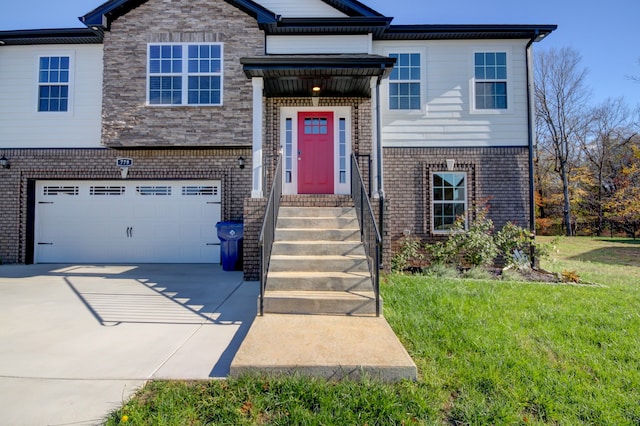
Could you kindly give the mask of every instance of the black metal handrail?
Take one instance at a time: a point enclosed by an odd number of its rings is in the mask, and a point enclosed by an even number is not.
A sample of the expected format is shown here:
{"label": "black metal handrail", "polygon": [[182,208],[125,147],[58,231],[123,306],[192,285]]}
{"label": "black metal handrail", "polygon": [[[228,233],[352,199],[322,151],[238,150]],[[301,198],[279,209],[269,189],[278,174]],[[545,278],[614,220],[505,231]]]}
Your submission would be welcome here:
{"label": "black metal handrail", "polygon": [[273,244],[275,237],[276,224],[278,216],[282,191],[282,173],[281,156],[278,156],[276,169],[266,208],[264,220],[259,239],[259,245],[261,253],[260,293],[259,309],[261,317],[264,313],[264,295],[266,288],[267,277]]}
{"label": "black metal handrail", "polygon": [[[380,272],[382,248],[382,240],[373,211],[356,157],[352,154],[351,159],[351,194],[355,205],[361,232],[361,239],[364,245],[365,251],[368,261],[370,272],[372,276],[376,307],[376,315],[380,317]],[[381,195],[380,202],[382,206],[383,200]]]}

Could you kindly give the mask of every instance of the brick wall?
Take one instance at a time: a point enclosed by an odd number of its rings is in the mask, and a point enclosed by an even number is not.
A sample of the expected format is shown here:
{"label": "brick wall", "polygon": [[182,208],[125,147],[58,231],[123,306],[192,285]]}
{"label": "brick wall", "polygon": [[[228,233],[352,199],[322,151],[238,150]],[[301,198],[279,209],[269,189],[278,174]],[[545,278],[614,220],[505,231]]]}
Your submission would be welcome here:
{"label": "brick wall", "polygon": [[[250,196],[251,188],[251,149],[204,148],[200,149],[166,150],[132,150],[120,151],[105,149],[15,149],[3,150],[0,155],[4,155],[11,160],[11,169],[0,169],[0,259],[5,263],[22,263],[26,261],[28,224],[28,182],[32,180],[55,179],[121,179],[120,169],[114,164],[117,157],[125,157],[134,159],[134,166],[129,169],[128,180],[143,179],[209,179],[222,181],[222,220],[242,220],[244,213],[244,199]],[[243,156],[247,162],[245,169],[239,169],[237,162],[238,156]]]}
{"label": "brick wall", "polygon": [[260,255],[259,238],[263,222],[267,202],[266,198],[248,198],[244,200],[244,228],[243,251],[243,260],[244,280],[255,281],[260,280]]}
{"label": "brick wall", "polygon": [[529,196],[528,147],[504,147],[500,148],[384,148],[384,167],[386,206],[385,237],[391,244],[385,247],[385,264],[389,265],[390,251],[396,249],[405,231],[424,240],[432,240],[443,238],[433,234],[431,221],[430,176],[433,171],[447,171],[446,159],[456,160],[454,171],[462,171],[467,173],[468,208],[487,206],[489,210],[488,217],[493,220],[496,229],[500,229],[508,220],[522,227],[529,228]]}
{"label": "brick wall", "polygon": [[[259,30],[255,19],[224,1],[197,0],[165,1],[147,1],[112,23],[111,31],[105,33],[104,44],[103,121],[102,143],[109,147],[162,146],[250,146],[252,142],[252,84],[243,72],[239,58],[264,54],[264,34]],[[193,107],[146,106],[147,44],[153,42],[223,42],[224,46],[223,106]]]}

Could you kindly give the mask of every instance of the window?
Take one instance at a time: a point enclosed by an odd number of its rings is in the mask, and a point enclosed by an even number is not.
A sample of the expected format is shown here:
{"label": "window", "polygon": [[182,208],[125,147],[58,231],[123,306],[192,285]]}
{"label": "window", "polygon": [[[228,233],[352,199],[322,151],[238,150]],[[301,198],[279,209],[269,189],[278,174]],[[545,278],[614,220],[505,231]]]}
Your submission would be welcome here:
{"label": "window", "polygon": [[64,112],[68,111],[69,105],[70,56],[45,56],[39,58],[38,101],[38,112]]}
{"label": "window", "polygon": [[388,56],[398,59],[389,77],[389,108],[392,110],[417,110],[421,109],[420,82],[421,78],[420,61],[420,53],[393,53]]}
{"label": "window", "polygon": [[452,228],[455,221],[459,216],[464,216],[466,209],[466,173],[437,172],[433,174],[432,195],[433,219],[433,230],[437,232],[440,231],[448,231]]}
{"label": "window", "polygon": [[286,118],[285,123],[285,150],[284,154],[285,158],[285,183],[292,183],[293,165],[293,120],[290,118]]}
{"label": "window", "polygon": [[475,105],[476,109],[507,109],[507,57],[505,52],[486,52],[484,53],[475,53]]}
{"label": "window", "polygon": [[340,118],[339,121],[339,183],[344,184],[347,182],[347,151],[346,118]]}
{"label": "window", "polygon": [[328,120],[325,118],[305,118],[304,123],[304,134],[328,134]]}
{"label": "window", "polygon": [[222,105],[222,79],[223,59],[222,44],[150,44],[148,50],[148,103],[152,105]]}

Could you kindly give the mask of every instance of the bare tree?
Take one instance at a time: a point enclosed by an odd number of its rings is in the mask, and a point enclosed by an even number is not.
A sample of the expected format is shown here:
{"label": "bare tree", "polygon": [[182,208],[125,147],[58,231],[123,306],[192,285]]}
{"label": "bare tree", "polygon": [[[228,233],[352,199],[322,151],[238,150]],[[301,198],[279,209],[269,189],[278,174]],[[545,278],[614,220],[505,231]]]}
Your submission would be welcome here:
{"label": "bare tree", "polygon": [[591,208],[595,211],[597,218],[596,233],[601,236],[604,226],[604,213],[605,195],[611,195],[615,189],[614,179],[619,172],[619,158],[620,152],[631,140],[635,136],[634,123],[631,112],[622,97],[614,99],[608,99],[592,109],[592,132],[589,139],[580,141],[582,151],[591,171],[595,185],[595,193]]}
{"label": "bare tree", "polygon": [[551,152],[555,160],[555,170],[559,175],[562,182],[563,192],[563,211],[564,225],[568,236],[574,235],[569,188],[569,173],[573,158],[579,149],[579,140],[584,139],[589,119],[587,112],[587,102],[590,94],[586,87],[584,82],[587,72],[586,68],[581,67],[581,55],[574,49],[565,47],[561,49],[552,49],[536,54],[535,79],[536,88],[535,93],[536,109],[539,133],[539,143]]}

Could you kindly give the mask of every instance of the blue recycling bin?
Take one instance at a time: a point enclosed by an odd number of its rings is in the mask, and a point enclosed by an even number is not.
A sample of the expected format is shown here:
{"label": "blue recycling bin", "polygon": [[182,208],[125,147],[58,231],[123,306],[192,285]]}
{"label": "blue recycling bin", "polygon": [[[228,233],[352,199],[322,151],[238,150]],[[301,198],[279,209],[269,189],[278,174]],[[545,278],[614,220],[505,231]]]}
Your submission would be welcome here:
{"label": "blue recycling bin", "polygon": [[216,225],[218,237],[221,243],[221,260],[223,271],[231,271],[242,270],[242,253],[243,231],[243,222],[237,221],[230,221],[226,222],[218,222]]}

